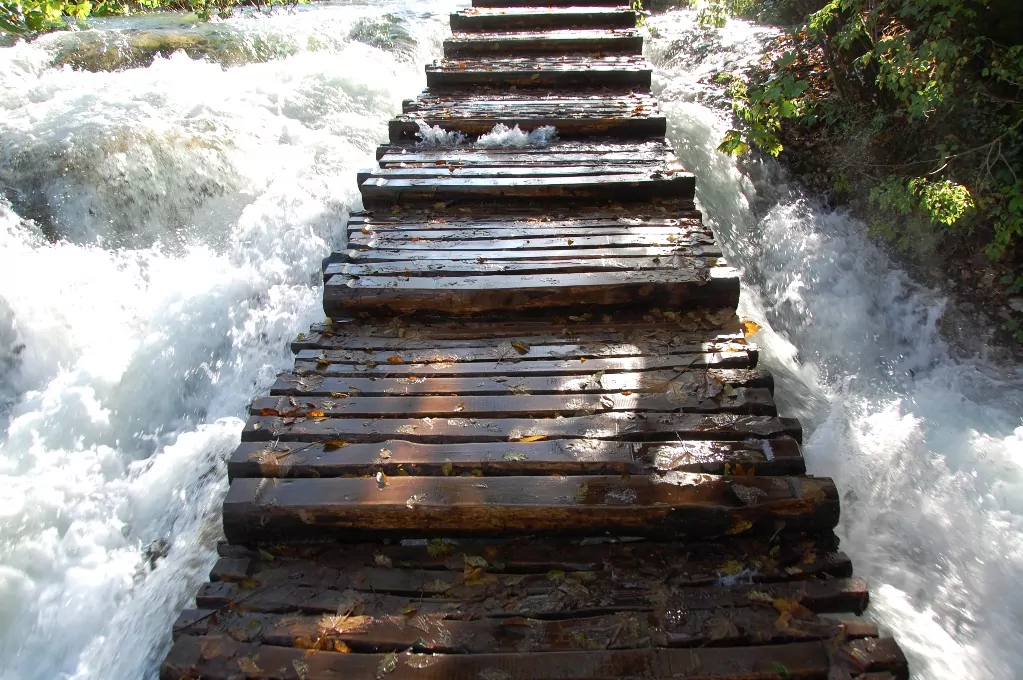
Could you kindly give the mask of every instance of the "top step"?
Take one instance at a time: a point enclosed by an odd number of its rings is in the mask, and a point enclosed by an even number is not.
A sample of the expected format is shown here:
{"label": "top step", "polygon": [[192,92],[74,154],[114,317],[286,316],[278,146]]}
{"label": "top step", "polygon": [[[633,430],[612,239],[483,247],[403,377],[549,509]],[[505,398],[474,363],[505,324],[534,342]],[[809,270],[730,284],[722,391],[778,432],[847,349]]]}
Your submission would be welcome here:
{"label": "top step", "polygon": [[637,16],[635,11],[626,7],[575,6],[557,8],[547,7],[466,9],[449,15],[452,32],[531,31],[553,29],[616,29],[635,28]]}
{"label": "top step", "polygon": [[614,7],[629,7],[630,3],[625,0],[473,0],[472,6],[479,8],[524,7],[569,7],[582,5],[591,6]]}

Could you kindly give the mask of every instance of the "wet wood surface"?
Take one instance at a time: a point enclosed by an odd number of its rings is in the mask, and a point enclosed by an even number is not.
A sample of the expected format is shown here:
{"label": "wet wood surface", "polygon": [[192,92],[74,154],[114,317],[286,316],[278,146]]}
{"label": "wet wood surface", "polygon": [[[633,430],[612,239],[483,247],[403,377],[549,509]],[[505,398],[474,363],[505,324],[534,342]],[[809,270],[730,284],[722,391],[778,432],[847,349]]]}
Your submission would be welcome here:
{"label": "wet wood surface", "polygon": [[581,54],[602,55],[638,55],[642,53],[643,36],[637,29],[595,30],[574,30],[569,29],[537,32],[462,33],[444,41],[444,55],[448,58],[519,55],[577,55]]}
{"label": "wet wood surface", "polygon": [[[323,262],[325,319],[294,339],[295,363],[250,403],[239,444],[226,460],[229,483],[217,560],[191,606],[178,616],[161,679],[355,680],[617,680],[685,678],[705,680],[902,680],[909,666],[897,644],[862,615],[870,592],[838,547],[839,488],[832,479],[807,475],[800,424],[775,403],[775,378],[758,364],[757,325],[736,315],[740,281],[694,203],[695,182],[664,138],[667,123],[648,91],[650,75],[633,9],[608,0],[577,8],[571,0],[531,8],[529,0],[479,0],[453,16],[444,59],[427,69],[427,92],[404,102],[375,168],[356,175],[366,209],[351,214],[341,230],[345,245]],[[488,135],[498,122],[528,132],[553,125],[557,134],[506,145],[515,134]]]}
{"label": "wet wood surface", "polygon": [[433,90],[476,86],[528,88],[561,88],[614,86],[631,87],[638,91],[649,90],[653,71],[641,56],[590,56],[586,57],[568,56],[535,56],[526,58],[468,57],[442,60],[426,67],[427,86]]}

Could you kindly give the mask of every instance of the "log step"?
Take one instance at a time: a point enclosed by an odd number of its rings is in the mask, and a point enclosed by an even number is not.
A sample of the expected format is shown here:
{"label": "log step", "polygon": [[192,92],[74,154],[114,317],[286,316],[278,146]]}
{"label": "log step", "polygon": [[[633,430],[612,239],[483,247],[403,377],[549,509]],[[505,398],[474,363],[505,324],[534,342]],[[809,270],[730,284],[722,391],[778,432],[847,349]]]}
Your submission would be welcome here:
{"label": "log step", "polygon": [[535,56],[574,55],[638,55],[642,54],[643,36],[637,29],[591,30],[578,30],[566,29],[539,32],[493,33],[460,33],[443,42],[444,56],[448,58],[465,58],[469,57],[527,55]]}
{"label": "log step", "polygon": [[470,8],[450,15],[450,24],[453,33],[467,32],[518,31],[536,31],[552,29],[602,29],[606,30],[635,28],[637,15],[634,10],[623,7],[573,7],[482,8]]}
{"label": "log step", "polygon": [[[524,164],[534,167],[563,166],[568,164],[591,165],[607,164],[618,165],[648,164],[677,162],[674,152],[664,141],[601,143],[559,140],[545,146],[504,148],[500,147],[480,147],[470,144],[445,148],[435,148],[404,144],[379,146],[377,159],[381,169],[393,166],[406,167],[453,166],[458,167],[514,167]],[[582,223],[595,217],[584,212],[576,211],[562,216],[563,221]],[[547,214],[547,222],[555,218]],[[394,216],[386,216],[392,222]],[[604,218],[615,219],[606,214]],[[459,216],[452,216],[450,222]]]}
{"label": "log step", "polygon": [[526,58],[479,58],[445,59],[426,67],[427,85],[432,90],[480,86],[500,88],[510,87],[525,88],[618,87],[641,91],[650,90],[652,71],[648,62],[640,56],[602,56],[598,58],[591,56],[535,56]]}
{"label": "log step", "polygon": [[[581,0],[542,0],[473,0],[472,6],[480,8],[521,7],[547,6],[552,7],[570,7],[578,5]],[[595,7],[617,7],[628,8],[630,4],[621,0],[585,0],[585,5]]]}
{"label": "log step", "polygon": [[532,535],[591,536],[610,532],[622,535],[694,540],[749,532],[769,536],[783,526],[786,531],[821,532],[833,529],[838,520],[838,495],[832,480],[808,478],[711,476],[688,473],[670,473],[662,477],[622,476],[433,477],[317,478],[234,479],[224,503],[223,518],[226,540],[238,544],[273,543],[285,540],[324,539],[356,540],[442,536]]}
{"label": "log step", "polygon": [[622,442],[561,440],[507,443],[431,444],[414,443],[398,439],[369,444],[348,444],[341,446],[319,442],[296,444],[244,442],[234,452],[227,463],[230,479],[250,477],[334,477],[375,475],[380,471],[386,475],[437,476],[449,475],[520,476],[552,474],[584,475],[645,474],[679,472],[719,474],[738,469],[763,475],[801,475],[806,468],[797,442],[788,436],[779,438],[738,442],[680,441],[652,442]]}
{"label": "log step", "polygon": [[403,104],[404,114],[393,119],[388,126],[391,144],[420,140],[421,125],[436,126],[446,131],[457,132],[474,139],[493,131],[496,125],[515,126],[526,132],[542,127],[555,127],[559,139],[604,137],[645,140],[664,136],[666,129],[666,120],[658,111],[655,101],[648,95],[637,93],[620,93],[606,97],[577,91],[528,99],[514,92],[495,93],[484,97],[477,93],[452,92],[449,96],[428,92]]}

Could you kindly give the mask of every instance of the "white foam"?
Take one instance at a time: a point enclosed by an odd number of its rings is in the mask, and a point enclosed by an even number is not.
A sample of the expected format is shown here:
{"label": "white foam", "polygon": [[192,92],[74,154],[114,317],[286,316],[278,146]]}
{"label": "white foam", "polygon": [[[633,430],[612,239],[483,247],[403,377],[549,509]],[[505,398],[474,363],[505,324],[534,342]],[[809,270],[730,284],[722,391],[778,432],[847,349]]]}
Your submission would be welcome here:
{"label": "white foam", "polygon": [[[253,42],[274,35],[290,46],[268,61],[225,67],[179,53],[145,68],[93,73],[49,67],[57,43],[76,36],[59,36],[0,49],[0,193],[16,200],[21,214],[0,200],[0,420],[5,431],[0,441],[0,678],[16,680],[152,677],[170,642],[171,623],[207,575],[220,531],[219,508],[226,485],[224,460],[238,441],[246,404],[293,361],[287,346],[294,334],[322,317],[319,260],[341,244],[347,212],[359,206],[354,173],[369,162],[403,96],[422,87],[424,62],[438,53],[447,14],[412,15],[397,2],[316,7],[272,19],[246,18],[219,23],[215,31]],[[399,44],[393,52],[347,37],[358,20],[387,13],[401,14],[418,45]],[[151,571],[144,549],[160,538],[169,542],[169,553]],[[100,30],[115,33],[140,24],[116,19]],[[22,217],[48,217],[47,232]],[[149,28],[170,18],[138,19]]]}
{"label": "white foam", "polygon": [[416,145],[423,147],[453,147],[469,144],[479,148],[514,148],[547,147],[557,139],[556,129],[552,126],[543,126],[526,133],[517,124],[512,128],[500,123],[491,130],[472,142],[462,133],[455,131],[447,131],[439,126],[429,126],[420,120],[419,125],[419,134],[420,140]]}

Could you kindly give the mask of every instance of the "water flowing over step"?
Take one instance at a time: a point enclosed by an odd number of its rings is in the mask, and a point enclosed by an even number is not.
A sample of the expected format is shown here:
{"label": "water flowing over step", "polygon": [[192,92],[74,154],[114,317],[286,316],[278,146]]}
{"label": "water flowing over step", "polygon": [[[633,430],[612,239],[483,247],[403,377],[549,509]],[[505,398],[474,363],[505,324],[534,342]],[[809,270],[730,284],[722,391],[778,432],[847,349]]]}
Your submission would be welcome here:
{"label": "water flowing over step", "polygon": [[518,0],[480,0],[453,16],[444,60],[427,69],[428,91],[404,103],[374,168],[357,174],[365,210],[349,216],[345,248],[323,262],[325,320],[294,339],[295,365],[250,405],[240,443],[229,460],[220,557],[192,607],[180,614],[160,678],[331,680],[339,679],[614,680],[625,678],[888,680],[908,677],[907,661],[894,641],[858,617],[868,605],[869,591],[838,546],[839,495],[834,480],[807,475],[800,423],[777,412],[772,375],[759,367],[753,326],[736,317],[740,282],[694,204],[695,181],[663,139],[666,124],[649,92],[650,67],[642,58],[635,11],[610,1],[577,8],[568,0],[534,8]]}

